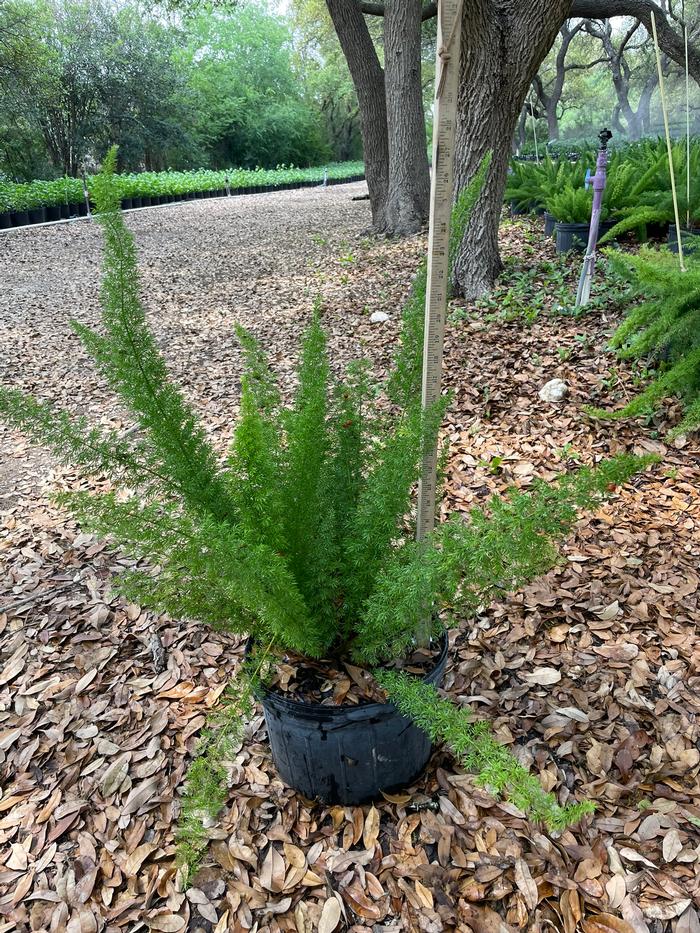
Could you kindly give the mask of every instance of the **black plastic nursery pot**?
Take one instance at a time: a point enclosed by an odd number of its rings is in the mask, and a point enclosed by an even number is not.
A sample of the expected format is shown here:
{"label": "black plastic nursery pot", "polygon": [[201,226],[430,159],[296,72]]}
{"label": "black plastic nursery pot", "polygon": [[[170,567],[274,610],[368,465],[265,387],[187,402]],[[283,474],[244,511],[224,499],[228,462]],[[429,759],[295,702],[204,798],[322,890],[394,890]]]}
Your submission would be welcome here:
{"label": "black plastic nursery pot", "polygon": [[61,217],[61,212],[60,205],[50,205],[45,208],[46,218],[47,221],[52,222],[58,221]]}
{"label": "black plastic nursery pot", "polygon": [[566,253],[572,250],[579,251],[583,251],[587,244],[589,232],[589,224],[583,223],[573,223],[557,222],[555,226],[556,248],[556,252],[560,254]]}
{"label": "black plastic nursery pot", "polygon": [[[309,799],[317,799],[329,804],[356,805],[379,797],[382,793],[408,786],[420,776],[431,755],[431,743],[427,735],[389,703],[372,703],[334,707],[295,700],[263,687],[258,698],[263,706],[274,765],[285,783]],[[439,685],[443,678],[447,659],[448,635],[443,634],[440,653],[431,672],[424,678],[424,682]]]}
{"label": "black plastic nursery pot", "polygon": [[133,208],[133,199],[129,197],[121,199],[121,206],[122,210],[129,210]]}
{"label": "black plastic nursery pot", "polygon": [[[573,250],[582,253],[586,248],[589,236],[590,224],[584,223],[555,222],[556,251],[559,255]],[[602,221],[599,226],[599,237],[609,230],[614,226],[614,221]]]}
{"label": "black plastic nursery pot", "polygon": [[12,216],[10,211],[6,211],[4,212],[0,212],[0,229],[9,229],[12,225]]}
{"label": "black plastic nursery pot", "polygon": [[[700,236],[700,227],[693,227],[689,229],[683,228],[681,232],[684,253],[696,253],[700,247],[700,239],[696,239]],[[678,234],[676,224],[669,224],[668,237],[669,250],[673,253],[678,253]]]}
{"label": "black plastic nursery pot", "polygon": [[556,220],[555,216],[546,211],[545,210],[544,215],[544,233],[545,237],[550,238],[554,236],[555,230]]}
{"label": "black plastic nursery pot", "polygon": [[80,202],[75,202],[68,205],[69,217],[73,217],[80,216],[81,204]]}
{"label": "black plastic nursery pot", "polygon": [[62,203],[60,206],[60,215],[61,219],[69,219],[71,215],[70,208],[68,204]]}
{"label": "black plastic nursery pot", "polygon": [[15,211],[11,213],[12,222],[12,226],[16,227],[28,225],[29,223],[29,215],[28,211]]}
{"label": "black plastic nursery pot", "polygon": [[29,219],[29,223],[34,224],[41,223],[45,222],[46,218],[46,213],[44,207],[40,207],[38,208],[34,208],[28,211]]}

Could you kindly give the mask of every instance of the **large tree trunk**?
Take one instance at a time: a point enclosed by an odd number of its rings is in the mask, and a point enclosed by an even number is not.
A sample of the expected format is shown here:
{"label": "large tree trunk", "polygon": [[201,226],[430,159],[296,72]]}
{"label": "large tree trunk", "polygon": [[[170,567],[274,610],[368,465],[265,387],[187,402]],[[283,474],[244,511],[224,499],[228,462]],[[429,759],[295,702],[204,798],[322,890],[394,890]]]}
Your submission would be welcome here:
{"label": "large tree trunk", "polygon": [[381,231],[386,230],[386,210],[389,185],[389,155],[384,74],[362,12],[355,0],[325,0],[342,49],[348,65],[358,98],[364,152],[365,170],[371,206],[374,230]]}
{"label": "large tree trunk", "polygon": [[491,151],[492,159],[484,188],[477,202],[457,258],[455,276],[457,290],[467,297],[479,297],[490,289],[501,268],[498,246],[498,229],[514,131],[530,84],[567,14],[570,0],[522,0],[517,4],[504,0],[473,0],[464,6],[462,30],[462,50],[455,174],[457,192],[467,185],[487,152]]}
{"label": "large tree trunk", "polygon": [[392,234],[403,235],[419,231],[427,220],[429,213],[430,184],[421,81],[421,0],[386,0],[384,20],[385,75],[389,158],[389,189],[386,213],[386,230]]}

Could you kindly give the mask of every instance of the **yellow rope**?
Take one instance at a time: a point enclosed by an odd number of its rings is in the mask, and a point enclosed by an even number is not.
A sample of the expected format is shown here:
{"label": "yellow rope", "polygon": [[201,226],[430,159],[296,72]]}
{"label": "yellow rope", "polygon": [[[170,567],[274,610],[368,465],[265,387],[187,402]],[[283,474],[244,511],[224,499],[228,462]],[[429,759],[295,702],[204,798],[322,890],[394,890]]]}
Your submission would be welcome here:
{"label": "yellow rope", "polygon": [[655,47],[662,111],[664,123],[668,155],[672,194],[677,234],[680,268],[682,272],[686,272],[683,257],[682,232],[680,221],[678,202],[675,180],[675,174],[666,100],[664,80],[654,12],[652,9],[651,14],[652,31]]}

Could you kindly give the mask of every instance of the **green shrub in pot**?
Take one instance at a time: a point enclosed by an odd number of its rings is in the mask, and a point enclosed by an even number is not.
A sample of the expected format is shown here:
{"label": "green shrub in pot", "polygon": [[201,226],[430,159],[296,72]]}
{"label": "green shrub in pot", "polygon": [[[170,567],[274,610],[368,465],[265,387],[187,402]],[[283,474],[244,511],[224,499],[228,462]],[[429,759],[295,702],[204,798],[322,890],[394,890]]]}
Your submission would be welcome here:
{"label": "green shrub in pot", "polygon": [[[591,219],[592,201],[592,188],[578,187],[567,185],[560,191],[546,199],[546,209],[560,223],[568,223],[589,224]],[[604,206],[601,212],[601,221],[607,217],[607,211]]]}
{"label": "green shrub in pot", "polygon": [[[166,364],[148,327],[140,298],[134,241],[122,219],[110,175],[116,156],[113,151],[94,190],[105,239],[102,330],[73,325],[104,378],[134,415],[138,430],[124,437],[89,425],[11,388],[0,389],[0,414],[88,475],[111,478],[112,492],[65,492],[58,497],[85,527],[112,538],[138,563],[117,581],[126,598],[178,617],[196,618],[216,628],[254,636],[253,672],[243,673],[217,727],[203,736],[202,748],[188,779],[181,830],[184,862],[195,865],[208,839],[201,816],[216,814],[226,796],[224,761],[241,731],[241,713],[250,708],[255,671],[290,653],[320,665],[327,657],[377,669],[391,697],[429,732],[445,739],[459,757],[478,766],[484,779],[554,826],[564,825],[592,809],[587,803],[561,807],[480,727],[471,734],[432,693],[417,695],[409,675],[386,675],[394,663],[439,632],[438,613],[444,604],[470,611],[498,592],[520,585],[549,567],[557,556],[552,544],[576,521],[577,508],[592,503],[612,485],[623,481],[647,461],[625,456],[553,483],[534,484],[533,493],[493,499],[487,508],[443,523],[420,545],[413,540],[410,518],[412,492],[425,450],[435,442],[446,400],[423,412],[420,405],[421,304],[425,294],[425,266],[418,275],[405,315],[402,342],[390,391],[397,404],[391,412],[373,403],[377,390],[363,361],[350,365],[342,378],[331,375],[319,307],[304,335],[294,404],[285,407],[261,348],[249,333],[238,329],[244,364],[240,412],[228,461],[222,465],[180,391],[168,377]],[[455,221],[457,243],[483,178],[485,168],[457,205]]]}

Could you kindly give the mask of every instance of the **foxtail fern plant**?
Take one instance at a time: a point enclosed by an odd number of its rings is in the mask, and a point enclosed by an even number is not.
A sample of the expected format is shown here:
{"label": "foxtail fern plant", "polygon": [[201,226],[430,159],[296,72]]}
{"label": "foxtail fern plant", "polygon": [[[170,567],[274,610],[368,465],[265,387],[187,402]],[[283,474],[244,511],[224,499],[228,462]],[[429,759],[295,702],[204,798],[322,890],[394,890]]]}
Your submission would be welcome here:
{"label": "foxtail fern plant", "polygon": [[[73,326],[101,374],[133,415],[137,430],[124,436],[95,427],[8,387],[0,389],[0,415],[88,475],[112,482],[108,492],[64,492],[58,497],[85,527],[112,538],[136,563],[115,582],[127,599],[178,617],[195,618],[221,630],[251,634],[267,659],[285,651],[312,658],[334,657],[372,665],[389,663],[410,650],[424,610],[434,617],[444,604],[472,610],[495,592],[523,584],[555,561],[553,542],[571,527],[578,507],[591,503],[609,487],[624,481],[645,462],[625,456],[555,484],[536,486],[532,494],[492,500],[489,508],[439,526],[427,540],[415,544],[409,512],[424,453],[434,445],[446,401],[422,411],[419,392],[425,276],[420,272],[404,314],[403,339],[388,392],[396,404],[389,415],[370,403],[376,392],[366,363],[351,364],[342,380],[331,376],[320,307],[316,306],[302,343],[296,393],[290,406],[284,405],[261,346],[242,328],[237,329],[244,369],[239,417],[228,458],[223,463],[208,443],[194,411],[168,376],[166,363],[148,326],[141,298],[134,241],[122,218],[111,177],[116,159],[112,150],[95,193],[105,243],[101,328],[94,330],[78,323]],[[211,789],[224,779],[224,760],[239,737],[240,714],[251,695],[243,689],[217,734],[206,736],[186,794],[181,838],[187,863],[195,862],[202,848],[201,813],[215,811],[225,799]],[[463,231],[486,170],[485,165],[456,206],[455,243]]]}
{"label": "foxtail fern plant", "polygon": [[625,418],[653,413],[665,398],[677,394],[685,403],[685,417],[671,433],[671,437],[700,428],[700,255],[690,252],[685,258],[686,272],[680,272],[678,257],[666,251],[642,247],[637,254],[608,250],[607,255],[615,271],[627,277],[641,301],[632,308],[613,336],[611,346],[624,359],[647,359],[658,366],[657,374],[647,388],[622,408],[615,411],[592,409],[594,415],[604,418]]}

